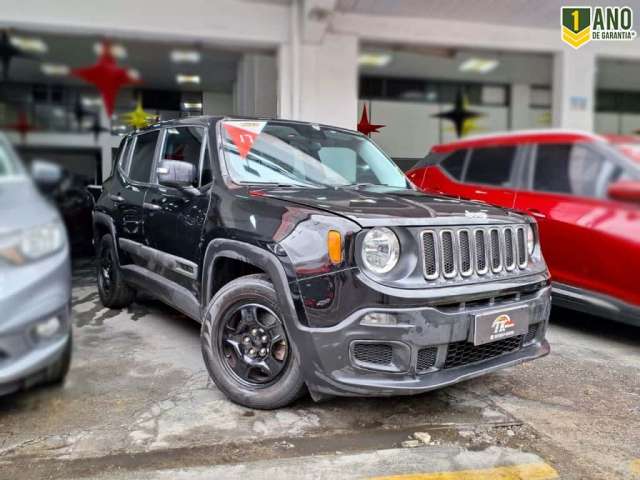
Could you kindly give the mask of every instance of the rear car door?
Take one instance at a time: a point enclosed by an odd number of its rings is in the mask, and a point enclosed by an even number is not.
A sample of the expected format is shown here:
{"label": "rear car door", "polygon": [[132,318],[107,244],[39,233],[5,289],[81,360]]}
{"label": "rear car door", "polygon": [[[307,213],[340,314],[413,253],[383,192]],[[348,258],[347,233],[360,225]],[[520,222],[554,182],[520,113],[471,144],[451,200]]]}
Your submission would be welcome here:
{"label": "rear car door", "polygon": [[209,201],[208,191],[212,179],[210,157],[207,145],[207,130],[202,126],[177,126],[164,129],[159,155],[160,160],[164,159],[192,163],[199,175],[193,185],[178,188],[158,184],[156,177],[148,190],[145,200],[145,230],[147,245],[163,256],[166,261],[154,264],[156,272],[164,277],[189,289],[194,295],[198,296],[198,265],[200,258],[200,241]]}
{"label": "rear car door", "polygon": [[640,219],[636,206],[607,199],[606,194],[608,186],[624,174],[624,165],[617,162],[596,144],[580,143],[564,143],[560,144],[539,144],[534,147],[529,158],[528,179],[528,190],[519,192],[516,201],[516,208],[535,217],[539,225],[542,249],[555,282],[610,295],[635,303],[640,302],[633,286],[635,282],[629,272],[634,272],[632,266],[639,267],[637,251],[638,239],[640,235]]}
{"label": "rear car door", "polygon": [[475,148],[471,150],[468,156],[462,173],[463,183],[457,187],[462,197],[481,201],[508,208],[513,208],[515,200],[515,187],[518,170],[517,161],[518,147],[514,145],[507,146],[492,146]]}
{"label": "rear car door", "polygon": [[118,212],[118,232],[120,239],[141,243],[144,243],[144,214],[143,207],[145,195],[150,181],[159,135],[159,129],[131,137],[127,150],[118,170],[119,179],[114,184],[110,198],[114,203]]}

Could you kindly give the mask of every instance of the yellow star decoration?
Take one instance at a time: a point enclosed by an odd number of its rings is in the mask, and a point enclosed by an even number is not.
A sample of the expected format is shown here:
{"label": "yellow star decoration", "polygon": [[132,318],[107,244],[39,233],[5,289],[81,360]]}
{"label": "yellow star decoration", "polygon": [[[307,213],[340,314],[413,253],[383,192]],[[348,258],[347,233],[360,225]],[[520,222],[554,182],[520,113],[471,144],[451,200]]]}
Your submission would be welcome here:
{"label": "yellow star decoration", "polygon": [[137,129],[145,127],[155,122],[156,118],[156,115],[151,115],[143,110],[142,105],[141,99],[137,99],[136,108],[132,111],[124,113],[122,117],[125,123]]}

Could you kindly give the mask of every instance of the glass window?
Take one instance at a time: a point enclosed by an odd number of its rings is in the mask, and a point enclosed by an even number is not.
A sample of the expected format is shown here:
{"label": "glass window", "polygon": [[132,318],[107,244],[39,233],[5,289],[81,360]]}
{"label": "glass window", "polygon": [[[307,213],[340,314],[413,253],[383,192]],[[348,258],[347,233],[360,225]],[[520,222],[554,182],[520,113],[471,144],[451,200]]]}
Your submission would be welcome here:
{"label": "glass window", "polygon": [[201,185],[207,185],[212,182],[213,179],[211,163],[209,153],[209,148],[205,147],[203,159],[203,165],[202,172]]}
{"label": "glass window", "polygon": [[516,148],[515,146],[502,146],[496,147],[479,148],[472,150],[465,178],[465,182],[502,186],[507,186],[510,180]]}
{"label": "glass window", "polygon": [[465,160],[467,155],[467,149],[456,151],[446,158],[441,164],[442,167],[449,175],[458,180],[462,178]]}
{"label": "glass window", "polygon": [[131,163],[128,175],[131,180],[143,182],[149,182],[154,159],[154,154],[159,133],[159,130],[154,131],[138,135],[134,144],[130,162]]}
{"label": "glass window", "polygon": [[199,171],[200,160],[202,141],[204,133],[204,129],[200,127],[175,127],[166,129],[166,135],[162,159],[175,160],[189,163],[194,166],[196,171]]}
{"label": "glass window", "polygon": [[4,142],[5,141],[0,140],[0,177],[11,176],[18,175],[23,173],[16,155],[12,148],[9,144]]}
{"label": "glass window", "polygon": [[602,187],[604,181],[602,176],[606,175],[610,179],[614,168],[603,168],[605,165],[604,158],[601,154],[585,145],[577,144],[550,144],[548,145],[538,145],[534,169],[533,186],[535,190],[585,196],[597,196]]}
{"label": "glass window", "polygon": [[[404,174],[386,155],[364,136],[336,129],[314,125],[274,121],[270,122],[229,121],[223,123],[225,162],[233,180],[240,183],[271,183],[310,187],[344,186],[366,184],[399,188],[411,188]],[[247,152],[246,141],[250,146]]]}

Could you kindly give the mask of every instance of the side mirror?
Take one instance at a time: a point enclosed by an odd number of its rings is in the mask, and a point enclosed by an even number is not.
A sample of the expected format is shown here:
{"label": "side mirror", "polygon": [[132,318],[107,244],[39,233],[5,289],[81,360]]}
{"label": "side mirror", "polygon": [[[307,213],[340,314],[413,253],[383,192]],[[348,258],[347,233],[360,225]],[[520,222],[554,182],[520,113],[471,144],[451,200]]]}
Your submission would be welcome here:
{"label": "side mirror", "polygon": [[197,174],[195,166],[191,163],[182,161],[165,159],[161,161],[159,167],[157,168],[158,182],[162,185],[180,188],[194,186],[197,180]]}
{"label": "side mirror", "polygon": [[43,160],[34,160],[31,165],[31,175],[36,184],[43,189],[48,190],[53,190],[62,181],[63,175],[63,171],[61,167],[53,163]]}
{"label": "side mirror", "polygon": [[640,203],[640,181],[620,181],[610,185],[607,193],[610,198],[616,200],[629,202]]}

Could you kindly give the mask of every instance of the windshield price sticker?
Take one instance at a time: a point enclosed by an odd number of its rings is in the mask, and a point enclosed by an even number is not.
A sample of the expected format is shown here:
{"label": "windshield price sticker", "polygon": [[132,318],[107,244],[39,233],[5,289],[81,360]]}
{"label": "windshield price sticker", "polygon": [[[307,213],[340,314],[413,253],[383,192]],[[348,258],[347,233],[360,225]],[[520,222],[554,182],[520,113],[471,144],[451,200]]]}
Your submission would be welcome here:
{"label": "windshield price sticker", "polygon": [[245,159],[252,148],[254,142],[266,125],[267,121],[227,121],[222,123],[227,134],[235,145],[241,158]]}

